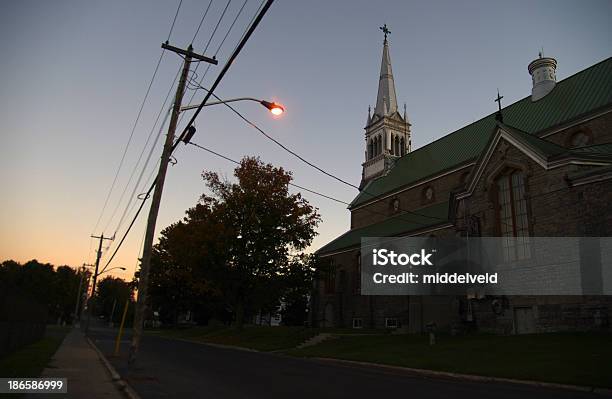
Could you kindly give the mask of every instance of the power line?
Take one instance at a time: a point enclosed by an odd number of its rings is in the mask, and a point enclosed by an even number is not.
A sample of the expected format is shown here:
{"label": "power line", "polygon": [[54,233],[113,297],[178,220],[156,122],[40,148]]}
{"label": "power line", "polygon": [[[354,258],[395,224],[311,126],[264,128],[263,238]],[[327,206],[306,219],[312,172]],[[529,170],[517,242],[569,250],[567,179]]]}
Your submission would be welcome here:
{"label": "power line", "polygon": [[118,245],[104,267],[102,271],[106,270],[106,269],[110,264],[114,258],[121,247],[126,238],[135,222],[143,207],[146,202],[146,200],[155,186],[156,180],[152,183],[140,205],[135,215],[123,236],[122,237]]}
{"label": "power line", "polygon": [[[217,29],[220,24],[222,19],[226,12],[228,7],[232,0],[229,0],[227,4],[218,21],[214,30],[209,39],[208,43],[205,48],[202,52],[202,56],[205,53]],[[115,231],[118,231],[123,222],[127,210],[134,208],[131,205],[135,192],[133,191],[129,201],[127,203],[121,218]],[[205,10],[197,28],[192,39],[192,43],[196,38],[205,19],[209,11],[210,7],[212,3],[212,0],[209,3],[209,4]],[[181,70],[180,65],[176,74],[172,85],[166,96],[164,103],[161,108],[157,118],[159,118],[159,116],[165,107],[166,102],[170,95]],[[136,164],[129,179],[128,184],[124,190],[128,188],[127,187],[131,181],[133,175],[138,165],[140,158]],[[199,62],[192,73],[195,74],[199,66]],[[149,135],[149,139],[156,125],[155,123]],[[230,31],[236,21],[237,16],[230,27]],[[244,3],[243,5],[238,14],[239,16],[242,11],[242,8],[244,8]],[[141,153],[141,157],[146,147],[146,143]],[[144,167],[140,175],[141,177],[144,172]],[[139,183],[137,183],[134,189],[135,191]],[[182,120],[183,115],[181,115],[181,119],[178,121]],[[112,219],[112,216],[110,221],[109,219],[109,224]],[[212,56],[215,57],[217,53]],[[152,156],[150,152],[149,157]],[[154,147],[150,150],[153,151]],[[227,32],[225,36],[227,38]],[[134,202],[134,206],[135,204],[138,202]],[[121,197],[123,197],[123,193]],[[161,127],[160,130],[161,133]],[[145,166],[146,169],[146,163]],[[140,182],[140,176],[139,179]],[[210,63],[209,66],[210,68]],[[208,67],[207,70],[208,72]],[[162,125],[163,127],[163,122]],[[148,198],[148,193],[147,196]],[[121,198],[120,201],[121,203]]]}
{"label": "power line", "polygon": [[[103,206],[97,221],[92,231],[96,230],[105,211],[122,167],[136,128],[140,119],[145,104],[158,71],[165,52],[165,50],[162,50],[150,81],[133,125],[119,164],[112,183],[104,202]],[[168,40],[170,38],[174,28],[176,20],[182,4],[182,0],[179,3],[168,34]]]}
{"label": "power line", "polygon": [[[297,153],[285,146],[243,115],[234,107],[228,103],[222,102],[244,121],[273,142],[308,165],[328,176],[342,183],[359,190],[359,187],[352,184],[319,167],[311,162],[307,160]],[[426,215],[416,212],[404,209],[398,209],[406,213],[430,219],[444,221],[447,219]],[[376,196],[364,190],[360,190],[361,193],[365,193],[375,198]],[[210,93],[219,101],[223,101],[215,93]],[[208,92],[206,88],[200,86],[198,87]]]}
{"label": "power line", "polygon": [[[213,55],[215,59],[226,40],[233,29],[234,26],[242,12],[248,0],[245,0],[235,17],[219,45]],[[241,38],[242,39],[248,28],[252,23],[259,12],[266,0],[263,0],[256,12],[245,29]],[[209,63],[199,82],[198,86],[202,84],[203,81],[211,66]],[[197,86],[188,103],[191,103],[197,93]],[[182,121],[184,114],[182,114],[179,120],[179,124]],[[193,73],[195,74],[199,65],[198,63]]]}
{"label": "power line", "polygon": [[[146,142],[134,167],[128,181],[112,214],[105,228],[105,230],[112,221],[131,182],[153,133],[154,130],[164,109],[181,70],[180,65],[171,86],[167,94],[153,126],[150,132]],[[140,182],[158,140],[161,135],[165,119],[164,119],[154,143],[150,151],[146,161],[135,186],[125,207],[117,227],[114,231],[117,231],[121,225],[132,202],[137,188]],[[229,0],[219,19],[211,36],[202,54],[206,54],[205,53],[221,22],[232,0]],[[209,11],[213,0],[211,0],[205,10],[192,39],[192,43],[196,38]],[[197,70],[198,64],[193,72],[195,75],[195,70]],[[170,114],[170,109],[166,117]]]}
{"label": "power line", "polygon": [[[168,100],[176,82],[177,78],[180,73],[180,67],[167,93],[163,103],[158,113],[155,121],[150,131],[146,141],[142,149],[137,161],[123,190],[119,200],[105,228],[105,231],[115,215],[132,180],[144,153],[153,134],[161,116],[166,106]],[[134,198],[135,192],[142,178],[142,176],[147,167],[151,157],[155,149],[157,143],[162,133],[162,130],[170,111],[169,110],[162,122],[153,144],[150,149],[140,174],[137,180],[133,190],[129,198],[123,213],[119,221],[118,226],[122,223],[126,212]],[[118,227],[114,231],[118,230]]]}
{"label": "power line", "polygon": [[[150,132],[150,133],[130,174],[129,178],[122,191],[118,201],[105,226],[103,231],[107,231],[123,201],[125,195],[130,186],[147,147],[154,131],[154,127],[158,124],[158,120],[156,120],[154,125]],[[134,193],[146,168],[158,141],[161,133],[161,128],[160,131],[156,136],[142,169],[133,191],[128,200],[125,208],[128,208],[133,198]],[[120,224],[123,217],[123,213],[119,222]]]}
{"label": "power line", "polygon": [[228,8],[232,1],[233,0],[228,0],[228,1],[219,19],[216,24],[210,37],[203,51],[204,54],[207,50],[219,27],[220,24],[223,19]]}
{"label": "power line", "polygon": [[[209,91],[181,134],[179,138],[172,147],[170,151],[170,155],[172,154],[180,141],[184,136],[199,114],[204,106],[227,72],[232,64],[248,41],[255,30],[272,4],[274,0],[267,0],[266,4],[261,9],[257,16],[252,23],[238,45],[235,49],[215,80]],[[157,177],[146,193],[146,195],[127,229],[115,250],[105,265],[105,269],[106,269],[118,252],[143,208],[146,200],[155,186],[157,179]]]}
{"label": "power line", "polygon": [[236,58],[259,24],[270,7],[274,0],[267,0],[265,4],[257,16],[253,21],[251,25],[232,54],[215,80],[199,106],[183,130],[178,139],[172,147],[171,152],[172,153],[188,131],[206,103],[214,92]]}
{"label": "power line", "polygon": [[146,160],[135,184],[127,204],[120,218],[117,226],[115,232],[119,229],[123,222],[125,218],[133,200],[139,185],[145,172],[159,140],[163,132],[163,129],[168,118],[171,112],[169,109],[159,128],[159,130],[152,145]]}
{"label": "power line", "polygon": [[[245,0],[225,34],[220,44],[213,55],[213,58],[216,58],[221,48],[232,30],[243,10],[248,0]],[[258,14],[261,8],[266,0],[263,0],[256,12],[245,28],[245,29],[241,38],[242,39],[248,28],[252,23]],[[208,64],[206,69],[200,80],[200,84],[201,84],[209,70],[212,64]],[[197,76],[197,71],[200,64],[198,63],[192,72],[192,76]],[[189,105],[193,100],[196,94],[197,87],[188,101]],[[179,118],[178,124],[180,125],[183,119],[185,114],[181,114]],[[203,53],[208,49],[208,44]],[[208,42],[212,41],[212,35]]]}
{"label": "power line", "polygon": [[[319,192],[293,183],[288,184],[297,188],[342,204],[346,205],[350,205],[350,203]],[[240,165],[240,162],[226,156],[196,143],[190,141],[189,144],[206,151],[212,154],[229,161],[234,163]],[[429,227],[431,224],[424,223],[413,220],[406,219],[402,217],[403,215],[399,214],[397,217],[410,223],[416,224],[421,226],[425,226]],[[385,216],[387,218],[390,216],[386,213],[367,208],[364,208],[365,211],[372,214]],[[444,221],[448,221],[446,218]]]}
{"label": "power line", "polygon": [[169,33],[167,39],[167,41],[169,41],[177,19],[182,3],[183,0],[180,0],[174,17],[171,25]]}
{"label": "power line", "polygon": [[192,45],[195,40],[198,34],[206,16],[207,16],[209,10],[212,4],[212,0],[210,0],[208,5],[206,9],[203,14],[203,15],[191,41]]}
{"label": "power line", "polygon": [[[330,196],[302,186],[298,185],[294,183],[288,183],[289,185],[297,188],[311,193],[334,201],[346,205],[350,205],[349,203]],[[237,161],[228,157],[196,143],[190,141],[189,144],[206,151],[210,153],[226,160],[234,163],[240,165],[240,162]]]}

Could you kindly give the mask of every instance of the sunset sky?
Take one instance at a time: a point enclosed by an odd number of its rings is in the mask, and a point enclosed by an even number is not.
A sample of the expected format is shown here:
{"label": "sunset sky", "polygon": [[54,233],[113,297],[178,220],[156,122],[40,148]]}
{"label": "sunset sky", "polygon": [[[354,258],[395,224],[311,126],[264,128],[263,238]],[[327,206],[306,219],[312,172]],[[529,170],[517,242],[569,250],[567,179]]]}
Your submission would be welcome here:
{"label": "sunset sky", "polygon": [[[426,2],[390,1],[278,1],[274,4],[216,92],[223,99],[247,96],[280,101],[288,111],[277,120],[255,103],[236,103],[236,107],[264,130],[312,162],[358,186],[364,154],[363,136],[368,106],[375,104],[383,37],[378,27],[386,23],[390,29],[390,50],[399,104],[406,103],[415,149],[497,110],[493,99],[499,87],[505,106],[529,95],[532,83],[526,67],[541,51],[558,60],[558,81],[612,55],[611,1],[436,1]],[[74,266],[95,261],[95,244],[89,234],[122,235],[130,220],[117,227],[133,187],[129,185],[122,203],[118,202],[182,60],[175,54],[166,51],[136,129],[116,185],[100,223],[96,224],[142,101],[177,8],[178,1],[34,1],[2,2],[0,14],[0,125],[3,143],[0,147],[0,260],[12,259],[22,262],[35,258],[40,261]],[[192,141],[236,159],[249,154],[293,171],[295,183],[350,202],[357,192],[309,167],[276,146],[221,105],[204,109],[196,123],[198,131]],[[175,155],[178,163],[169,169],[157,227],[158,231],[181,218],[186,209],[194,205],[205,189],[201,176],[203,169],[231,176],[234,165],[194,147],[181,147]],[[349,228],[349,213],[344,205],[307,193],[303,195],[320,209],[323,219],[312,247],[313,251]],[[183,0],[169,43],[187,48],[209,1]],[[210,68],[203,85],[210,86],[261,3],[248,0],[218,55],[219,65]],[[112,265],[127,267],[127,272],[115,274],[129,280],[135,271],[143,237],[146,215],[144,211]],[[196,52],[202,52],[228,0],[214,0],[193,45]],[[206,54],[212,56],[245,0],[232,0]],[[161,152],[162,137],[143,176],[148,178]],[[103,263],[114,249],[117,239],[104,254]],[[206,67],[202,64],[197,72],[200,77]],[[128,207],[127,220],[135,213]],[[201,90],[194,99],[204,98]]]}

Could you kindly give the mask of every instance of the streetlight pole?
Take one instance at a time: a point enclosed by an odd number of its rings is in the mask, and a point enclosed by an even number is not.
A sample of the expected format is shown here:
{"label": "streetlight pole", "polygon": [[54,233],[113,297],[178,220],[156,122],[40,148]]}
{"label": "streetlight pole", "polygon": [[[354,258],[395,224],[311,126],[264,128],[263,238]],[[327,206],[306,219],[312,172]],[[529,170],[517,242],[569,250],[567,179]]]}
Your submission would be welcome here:
{"label": "streetlight pole", "polygon": [[105,238],[102,233],[100,237],[91,235],[92,238],[99,238],[99,245],[97,253],[96,261],[95,266],[95,272],[93,277],[93,281],[92,292],[89,298],[88,303],[88,307],[87,318],[86,323],[85,334],[88,335],[94,297],[96,286],[96,281],[97,281],[99,265],[102,252],[102,244],[104,240],[112,240],[115,238]]}
{"label": "streetlight pole", "polygon": [[138,296],[135,310],[133,331],[128,360],[130,366],[135,363],[143,331],[147,296],[150,264],[156,221],[158,215],[167,168],[171,154],[182,100],[188,75],[190,65],[193,58],[213,64],[217,64],[216,60],[193,53],[191,44],[186,51],[163,43],[162,48],[184,55],[184,63],[176,93],[170,123],[161,157],[159,169],[155,182],[155,186],[148,217],[138,285]]}

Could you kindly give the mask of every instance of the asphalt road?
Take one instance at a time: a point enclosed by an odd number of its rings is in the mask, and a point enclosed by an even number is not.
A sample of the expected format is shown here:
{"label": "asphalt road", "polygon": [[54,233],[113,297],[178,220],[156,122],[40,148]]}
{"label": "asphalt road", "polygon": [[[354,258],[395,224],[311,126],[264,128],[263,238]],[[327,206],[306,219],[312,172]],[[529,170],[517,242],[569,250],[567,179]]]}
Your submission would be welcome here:
{"label": "asphalt road", "polygon": [[136,368],[127,370],[128,335],[122,339],[120,357],[109,356],[113,352],[115,330],[94,328],[91,333],[92,338],[118,371],[143,399],[164,398],[250,399],[263,398],[269,399],[282,398],[390,398],[395,397],[427,399],[467,398],[524,399],[562,399],[601,398],[601,396],[584,392],[568,391],[514,384],[471,382],[437,378],[428,378],[403,372],[398,372],[368,367],[339,365],[315,360],[293,358],[276,354],[252,352],[211,346],[174,340],[148,335],[144,337]]}

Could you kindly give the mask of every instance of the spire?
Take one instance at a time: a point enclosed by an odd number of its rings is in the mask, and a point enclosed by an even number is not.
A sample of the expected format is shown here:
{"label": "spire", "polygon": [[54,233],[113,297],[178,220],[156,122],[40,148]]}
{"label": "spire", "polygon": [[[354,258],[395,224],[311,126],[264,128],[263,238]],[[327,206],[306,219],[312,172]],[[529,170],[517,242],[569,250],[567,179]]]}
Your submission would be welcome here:
{"label": "spire", "polygon": [[384,40],[381,66],[377,99],[374,114],[381,116],[389,115],[398,111],[396,94],[395,89],[391,65],[387,36],[390,32],[385,24],[384,26],[380,28],[384,33],[385,37]]}

